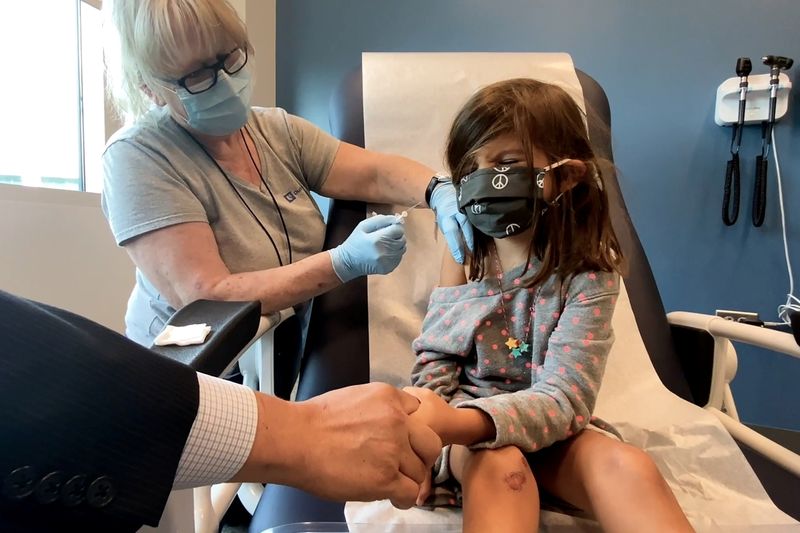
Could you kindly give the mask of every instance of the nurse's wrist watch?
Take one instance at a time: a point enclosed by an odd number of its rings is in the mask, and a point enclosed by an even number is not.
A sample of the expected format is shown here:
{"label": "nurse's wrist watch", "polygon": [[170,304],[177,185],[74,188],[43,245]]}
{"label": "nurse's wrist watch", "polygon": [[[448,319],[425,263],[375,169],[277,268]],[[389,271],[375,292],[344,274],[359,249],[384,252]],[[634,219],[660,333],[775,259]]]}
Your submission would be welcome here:
{"label": "nurse's wrist watch", "polygon": [[436,173],[431,179],[426,189],[425,194],[425,200],[426,204],[430,207],[431,196],[434,190],[438,185],[449,182],[451,181],[451,177],[440,173]]}

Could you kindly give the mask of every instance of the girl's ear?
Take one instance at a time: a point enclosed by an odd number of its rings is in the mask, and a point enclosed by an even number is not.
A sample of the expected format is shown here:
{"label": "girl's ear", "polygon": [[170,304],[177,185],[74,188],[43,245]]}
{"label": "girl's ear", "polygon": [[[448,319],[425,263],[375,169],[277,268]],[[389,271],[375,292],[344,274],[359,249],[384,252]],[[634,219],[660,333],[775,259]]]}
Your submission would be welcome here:
{"label": "girl's ear", "polygon": [[588,170],[587,164],[583,161],[575,159],[571,159],[563,164],[562,167],[565,178],[561,183],[560,190],[561,193],[569,190],[582,181]]}

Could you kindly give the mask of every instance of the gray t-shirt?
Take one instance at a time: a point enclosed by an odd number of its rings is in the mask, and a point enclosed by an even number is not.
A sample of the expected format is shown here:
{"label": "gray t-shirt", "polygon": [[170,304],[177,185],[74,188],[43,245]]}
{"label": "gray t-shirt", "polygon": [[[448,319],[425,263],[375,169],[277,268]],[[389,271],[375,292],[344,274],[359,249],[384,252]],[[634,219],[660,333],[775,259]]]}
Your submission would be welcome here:
{"label": "gray t-shirt", "polygon": [[[224,176],[215,163],[162,107],[151,111],[136,123],[117,132],[109,141],[103,156],[105,179],[101,205],[118,244],[122,245],[147,232],[185,222],[207,222],[213,231],[222,260],[232,273],[262,270],[288,264],[290,247],[293,262],[322,251],[325,221],[309,191],[318,191],[327,177],[340,142],[307,121],[277,108],[253,108],[246,127],[255,141],[266,186],[256,187],[233,175]],[[126,316],[126,335],[137,342],[149,346],[175,311],[138,268],[135,286],[129,300]]]}

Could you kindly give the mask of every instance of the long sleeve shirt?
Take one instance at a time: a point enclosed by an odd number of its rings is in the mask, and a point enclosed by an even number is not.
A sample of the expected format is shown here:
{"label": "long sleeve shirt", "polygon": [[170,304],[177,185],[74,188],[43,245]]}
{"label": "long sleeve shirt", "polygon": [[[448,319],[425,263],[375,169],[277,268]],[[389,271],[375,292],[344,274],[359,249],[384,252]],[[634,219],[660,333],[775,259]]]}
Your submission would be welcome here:
{"label": "long sleeve shirt", "polygon": [[[585,272],[562,280],[555,275],[533,288],[527,286],[535,274],[536,262],[523,273],[523,265],[502,275],[453,287],[438,287],[433,290],[421,334],[412,344],[417,356],[412,375],[413,385],[431,389],[455,406],[481,409],[490,416],[496,428],[496,439],[473,446],[491,448],[514,445],[526,452],[532,452],[574,435],[590,423],[614,432],[612,428],[592,415],[613,337],[611,319],[619,290],[619,276],[606,272]],[[513,354],[514,338],[524,344]]]}

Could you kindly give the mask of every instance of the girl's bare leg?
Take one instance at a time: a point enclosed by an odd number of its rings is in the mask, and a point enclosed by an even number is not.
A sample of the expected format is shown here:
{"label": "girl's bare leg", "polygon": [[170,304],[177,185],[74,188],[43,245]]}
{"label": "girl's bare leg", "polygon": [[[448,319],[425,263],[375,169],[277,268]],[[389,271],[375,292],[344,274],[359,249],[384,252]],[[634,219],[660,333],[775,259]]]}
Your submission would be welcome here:
{"label": "girl's bare leg", "polygon": [[572,439],[554,445],[534,455],[532,461],[533,469],[542,488],[573,505],[593,513],[605,532],[621,533],[630,532],[690,532],[694,531],[677,502],[675,497],[653,461],[644,451],[591,430],[585,430]]}
{"label": "girl's bare leg", "polygon": [[525,458],[520,450],[513,446],[496,449],[471,451],[464,446],[453,445],[450,457],[450,468],[455,478],[461,483],[463,492],[463,532],[468,533],[529,533],[538,531],[539,509],[539,497],[536,482]]}

